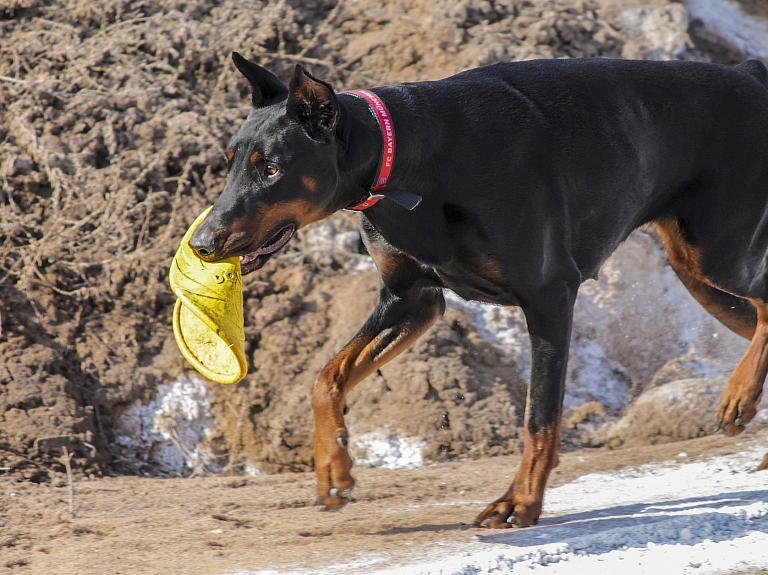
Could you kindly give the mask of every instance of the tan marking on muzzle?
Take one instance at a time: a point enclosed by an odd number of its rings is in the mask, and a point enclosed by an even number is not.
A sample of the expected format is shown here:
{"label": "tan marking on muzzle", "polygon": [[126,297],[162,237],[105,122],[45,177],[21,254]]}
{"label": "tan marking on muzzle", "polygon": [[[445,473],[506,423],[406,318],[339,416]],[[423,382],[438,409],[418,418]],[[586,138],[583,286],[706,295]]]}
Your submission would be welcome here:
{"label": "tan marking on muzzle", "polygon": [[[297,223],[299,229],[311,223],[322,219],[330,214],[314,202],[306,199],[299,199],[283,202],[270,206],[266,206],[261,209],[254,221],[258,230],[262,230],[266,233],[275,233],[280,225],[288,221],[293,221]],[[269,238],[264,237],[265,241]]]}

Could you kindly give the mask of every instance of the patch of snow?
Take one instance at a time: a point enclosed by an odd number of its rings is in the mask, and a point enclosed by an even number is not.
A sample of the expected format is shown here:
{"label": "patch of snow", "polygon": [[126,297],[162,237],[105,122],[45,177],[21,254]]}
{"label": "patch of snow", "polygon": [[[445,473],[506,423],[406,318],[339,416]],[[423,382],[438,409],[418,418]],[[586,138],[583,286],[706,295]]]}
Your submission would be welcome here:
{"label": "patch of snow", "polygon": [[360,232],[351,230],[345,231],[342,227],[342,222],[338,222],[334,220],[327,220],[316,224],[305,231],[302,238],[305,250],[309,252],[321,252],[332,253],[337,252],[358,253],[358,249],[360,242]]}
{"label": "patch of snow", "polygon": [[725,40],[738,49],[749,56],[760,58],[768,58],[768,21],[758,18],[743,11],[736,1],[730,0],[686,0],[689,15],[691,19],[697,19],[701,21],[706,31]]}
{"label": "patch of snow", "polygon": [[355,224],[346,218],[335,217],[314,224],[306,228],[298,238],[301,246],[301,254],[310,257],[316,262],[328,265],[334,260],[341,264],[348,274],[354,275],[376,269],[373,260],[369,255],[360,253],[360,247],[362,243],[360,233]]}
{"label": "patch of snow", "polygon": [[220,471],[208,442],[215,427],[215,422],[211,406],[211,398],[204,379],[196,373],[188,373],[168,384],[159,385],[154,399],[146,404],[138,400],[119,416],[115,429],[116,441],[125,457],[138,465],[148,464],[159,474],[172,476],[185,475],[203,468],[213,472]]}
{"label": "patch of snow", "polygon": [[376,270],[375,264],[373,260],[370,256],[361,254],[351,254],[348,260],[344,262],[344,270],[350,275],[355,275],[366,272]]}
{"label": "patch of snow", "polygon": [[691,372],[694,372],[698,378],[713,379],[724,375],[724,371],[722,367],[716,363],[706,358],[697,358],[682,358],[681,364],[683,368]]}
{"label": "patch of snow", "polygon": [[426,446],[426,442],[418,439],[403,437],[392,434],[387,435],[378,432],[363,434],[351,434],[350,447],[356,466],[367,467],[381,467],[389,469],[410,469],[419,467],[423,464],[422,452]]}
{"label": "patch of snow", "polygon": [[623,366],[619,363],[609,358],[601,346],[595,341],[587,339],[578,339],[572,342],[568,368],[568,384],[565,391],[564,402],[565,408],[576,407],[591,401],[598,401],[607,408],[618,412],[625,407],[629,399],[629,391],[631,384],[631,380]]}
{"label": "patch of snow", "polygon": [[646,231],[642,230],[632,234],[603,265],[597,281],[588,281],[581,285],[574,313],[574,336],[597,341],[610,359],[617,362],[625,368],[635,385],[643,389],[667,361],[683,356],[696,356],[705,357],[722,365],[724,371],[732,370],[746,349],[747,342],[731,332],[705,311],[686,289],[669,264],[664,250],[659,241]]}
{"label": "patch of snow", "polygon": [[243,467],[243,474],[249,476],[259,476],[263,474],[259,467],[251,461],[247,461]]}
{"label": "patch of snow", "polygon": [[[613,473],[594,473],[585,475],[568,484],[547,491],[547,514],[572,513],[599,506],[647,504],[654,510],[656,503],[665,502],[665,507],[672,508],[669,502],[673,502],[681,508],[694,508],[707,499],[715,501],[728,499],[737,500],[736,493],[753,489],[764,490],[759,499],[768,504],[768,489],[766,485],[767,475],[752,472],[762,457],[765,447],[757,447],[740,453],[681,464],[675,461],[647,464]],[[608,482],[612,487],[606,489]]]}
{"label": "patch of snow", "polygon": [[[624,407],[629,397],[629,390],[631,379],[622,365],[608,357],[597,341],[576,336],[571,340],[566,391],[563,404],[566,408],[579,406],[589,401],[597,401],[610,409],[618,411]],[[506,308],[473,301],[465,301],[449,289],[444,291],[448,308],[464,312],[470,319],[481,336],[496,347],[503,353],[513,359],[521,377],[527,380],[530,376],[530,342],[524,315],[519,308]]]}
{"label": "patch of snow", "polygon": [[530,342],[527,331],[527,324],[522,310],[518,308],[509,308],[473,301],[466,301],[452,291],[445,289],[444,295],[448,309],[463,312],[474,325],[479,335],[499,349],[503,353],[513,359],[521,376],[527,378],[530,373]]}

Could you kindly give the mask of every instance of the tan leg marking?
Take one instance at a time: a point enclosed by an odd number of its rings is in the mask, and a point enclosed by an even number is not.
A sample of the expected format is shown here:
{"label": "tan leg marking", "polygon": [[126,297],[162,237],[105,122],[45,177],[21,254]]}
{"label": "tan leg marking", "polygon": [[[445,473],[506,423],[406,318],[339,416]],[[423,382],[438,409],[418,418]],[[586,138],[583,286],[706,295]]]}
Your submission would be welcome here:
{"label": "tan leg marking", "polygon": [[758,319],[756,329],[746,353],[730,377],[722,396],[718,416],[719,424],[729,436],[737,435],[744,430],[744,425],[753,419],[757,412],[757,406],[761,399],[763,386],[768,369],[768,304],[759,300],[750,299],[751,303],[756,307]]}
{"label": "tan leg marking", "polygon": [[669,219],[657,220],[654,224],[664,243],[671,265],[692,296],[714,317],[733,331],[746,339],[752,339],[755,329],[755,318],[751,314],[739,313],[736,307],[748,306],[742,298],[724,291],[713,284],[701,271],[700,262],[701,257],[699,249],[686,241],[677,221]]}
{"label": "tan leg marking", "polygon": [[348,433],[343,416],[347,393],[362,380],[404,350],[429,328],[440,314],[436,311],[434,315],[418,324],[386,328],[375,334],[361,332],[323,369],[314,386],[312,402],[315,419],[315,469],[317,476],[318,504],[322,510],[332,510],[342,508],[349,500],[349,496],[355,482],[350,472],[351,460],[347,450]]}
{"label": "tan leg marking", "polygon": [[[486,527],[482,524],[487,520],[490,528],[526,527],[537,523],[542,509],[544,491],[549,474],[559,464],[559,458],[562,416],[557,424],[542,430],[535,434],[530,433],[526,422],[524,437],[523,459],[514,481],[506,493],[499,499],[489,505],[475,520],[474,527]],[[507,521],[514,513],[514,524]]]}

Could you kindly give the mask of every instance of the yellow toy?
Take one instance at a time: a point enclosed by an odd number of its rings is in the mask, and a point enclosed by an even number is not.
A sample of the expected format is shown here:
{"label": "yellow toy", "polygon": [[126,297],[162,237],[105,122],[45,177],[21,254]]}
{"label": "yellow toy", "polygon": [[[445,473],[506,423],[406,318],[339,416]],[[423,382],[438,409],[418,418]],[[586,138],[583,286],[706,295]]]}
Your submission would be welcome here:
{"label": "yellow toy", "polygon": [[169,282],[172,290],[177,297],[173,317],[173,329],[175,338],[182,354],[196,370],[209,380],[224,384],[234,384],[247,375],[247,365],[244,349],[244,330],[242,284],[240,258],[234,257],[213,263],[206,262],[199,258],[187,243],[194,231],[210,211],[210,206],[195,220],[186,233],[174,258],[169,273]]}

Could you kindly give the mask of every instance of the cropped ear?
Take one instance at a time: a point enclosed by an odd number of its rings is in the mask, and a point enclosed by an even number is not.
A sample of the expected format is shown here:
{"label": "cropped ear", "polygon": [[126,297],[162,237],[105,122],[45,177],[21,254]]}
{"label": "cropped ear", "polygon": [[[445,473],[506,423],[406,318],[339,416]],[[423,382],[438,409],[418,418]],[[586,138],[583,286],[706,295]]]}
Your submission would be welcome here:
{"label": "cropped ear", "polygon": [[246,59],[237,52],[233,52],[232,57],[235,64],[238,69],[245,77],[251,89],[252,97],[252,104],[254,108],[262,107],[271,100],[278,98],[287,94],[288,90],[285,84],[269,71]]}
{"label": "cropped ear", "polygon": [[338,101],[332,87],[328,84],[309,75],[301,66],[297,65],[289,85],[289,94],[286,106],[286,112],[288,117],[298,120],[303,126],[308,136],[314,140],[328,143],[332,140],[339,113]]}

